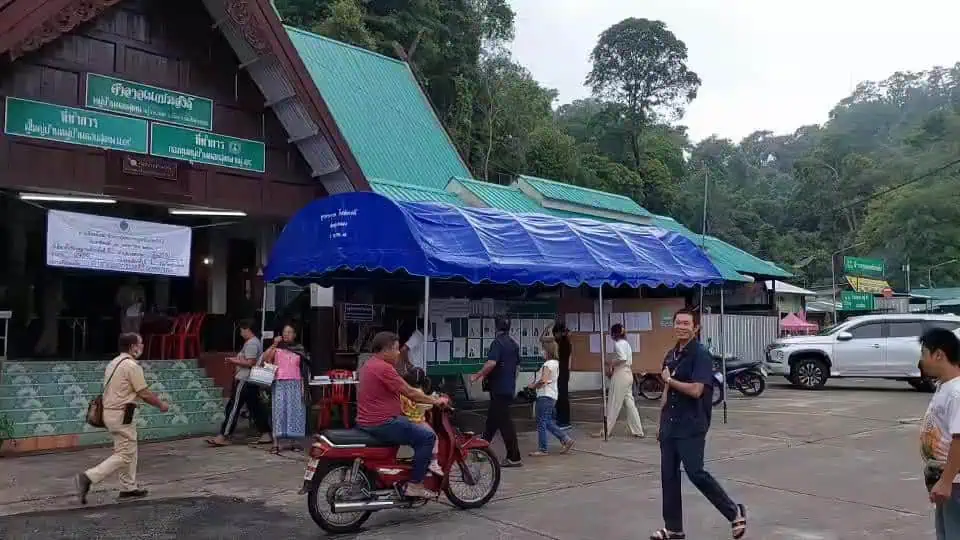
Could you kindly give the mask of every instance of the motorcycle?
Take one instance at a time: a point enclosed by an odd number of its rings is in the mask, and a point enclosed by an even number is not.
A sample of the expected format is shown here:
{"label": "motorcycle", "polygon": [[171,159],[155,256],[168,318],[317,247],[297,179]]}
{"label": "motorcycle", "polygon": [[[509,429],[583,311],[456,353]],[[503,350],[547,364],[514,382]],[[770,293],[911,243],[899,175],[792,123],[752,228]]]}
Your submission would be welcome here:
{"label": "motorcycle", "polygon": [[721,368],[723,364],[719,356],[714,355],[714,387],[713,404],[716,405],[723,401],[724,380],[728,389],[735,389],[745,396],[754,397],[761,395],[765,389],[767,372],[761,361],[741,359],[735,356],[727,356],[725,364],[726,373],[721,375]]}
{"label": "motorcycle", "polygon": [[[713,377],[713,390],[712,400],[714,407],[722,402],[724,397],[724,380],[726,379],[728,388],[737,390],[746,396],[752,397],[759,396],[765,389],[766,370],[759,361],[746,361],[734,356],[727,356],[726,365],[726,377],[721,373],[722,359],[717,355],[713,355],[714,372]],[[663,381],[659,374],[644,373],[634,375],[634,393],[648,400],[660,400],[664,389]]]}
{"label": "motorcycle", "polygon": [[[363,430],[355,429],[333,429],[317,434],[309,452],[309,459],[304,475],[302,493],[306,493],[309,513],[317,525],[329,533],[337,534],[353,532],[359,529],[375,511],[390,509],[408,509],[426,505],[427,499],[406,497],[403,492],[412,470],[412,458],[397,458],[398,447],[382,443]],[[424,479],[424,487],[436,493],[442,492],[459,509],[472,509],[482,507],[496,495],[501,477],[500,464],[488,442],[471,432],[461,432],[451,423],[452,408],[435,406],[428,414],[438,440],[438,461],[444,474],[440,477],[431,473]]]}

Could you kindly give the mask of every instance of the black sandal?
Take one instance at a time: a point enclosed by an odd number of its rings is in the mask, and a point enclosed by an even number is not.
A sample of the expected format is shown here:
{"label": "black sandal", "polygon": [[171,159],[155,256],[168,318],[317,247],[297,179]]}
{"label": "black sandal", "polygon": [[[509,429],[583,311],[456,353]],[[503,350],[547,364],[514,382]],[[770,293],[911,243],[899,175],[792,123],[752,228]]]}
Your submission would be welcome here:
{"label": "black sandal", "polygon": [[671,532],[665,528],[661,528],[649,536],[650,540],[685,540],[685,533],[681,532]]}
{"label": "black sandal", "polygon": [[744,505],[740,504],[737,505],[738,511],[737,518],[731,522],[732,530],[732,538],[735,540],[742,538],[745,534],[747,529],[746,509]]}

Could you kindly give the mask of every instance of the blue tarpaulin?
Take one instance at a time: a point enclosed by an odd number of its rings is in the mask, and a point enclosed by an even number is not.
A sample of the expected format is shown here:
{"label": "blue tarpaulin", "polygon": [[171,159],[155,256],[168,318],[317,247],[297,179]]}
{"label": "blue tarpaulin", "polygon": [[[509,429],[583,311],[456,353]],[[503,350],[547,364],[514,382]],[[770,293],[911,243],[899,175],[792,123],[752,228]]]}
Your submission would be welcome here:
{"label": "blue tarpaulin", "polygon": [[290,220],[275,243],[264,274],[267,281],[316,278],[337,270],[380,270],[436,278],[460,278],[472,283],[568,285],[610,285],[686,287],[722,282],[721,274],[694,243],[677,233],[653,227],[604,223],[583,219],[570,219],[538,214],[514,214],[490,208],[462,208],[439,203],[398,202],[370,192],[339,194],[311,202]]}

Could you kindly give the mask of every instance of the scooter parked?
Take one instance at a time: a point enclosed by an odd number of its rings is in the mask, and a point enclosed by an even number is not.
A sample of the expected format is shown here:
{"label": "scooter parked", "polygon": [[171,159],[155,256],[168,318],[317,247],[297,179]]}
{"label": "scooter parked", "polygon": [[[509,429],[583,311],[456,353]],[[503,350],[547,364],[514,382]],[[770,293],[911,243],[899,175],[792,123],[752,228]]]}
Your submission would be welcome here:
{"label": "scooter parked", "polygon": [[[720,356],[713,354],[713,363],[714,367],[713,382],[714,389],[712,399],[714,405],[722,403],[724,395],[723,386],[726,379],[728,389],[736,389],[744,395],[751,397],[759,396],[765,389],[766,370],[760,361],[746,361],[731,355],[726,357],[726,378],[721,372],[722,362]],[[634,375],[634,393],[648,400],[660,400],[664,387],[660,374],[647,373]]]}

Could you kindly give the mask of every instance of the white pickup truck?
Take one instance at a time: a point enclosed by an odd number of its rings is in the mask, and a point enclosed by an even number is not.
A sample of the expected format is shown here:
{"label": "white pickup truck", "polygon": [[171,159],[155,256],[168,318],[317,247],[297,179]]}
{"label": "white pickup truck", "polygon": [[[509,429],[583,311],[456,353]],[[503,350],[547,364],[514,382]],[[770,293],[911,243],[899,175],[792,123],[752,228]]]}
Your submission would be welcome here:
{"label": "white pickup truck", "polygon": [[918,338],[930,327],[945,328],[956,332],[960,327],[960,316],[949,314],[891,314],[853,317],[834,326],[826,328],[816,335],[783,338],[768,346],[765,363],[770,375],[783,375],[796,387],[807,389],[823,388],[829,378],[851,377],[856,378],[879,378],[905,381],[918,390],[929,391],[933,389],[932,383],[921,376],[918,365],[921,353]]}

